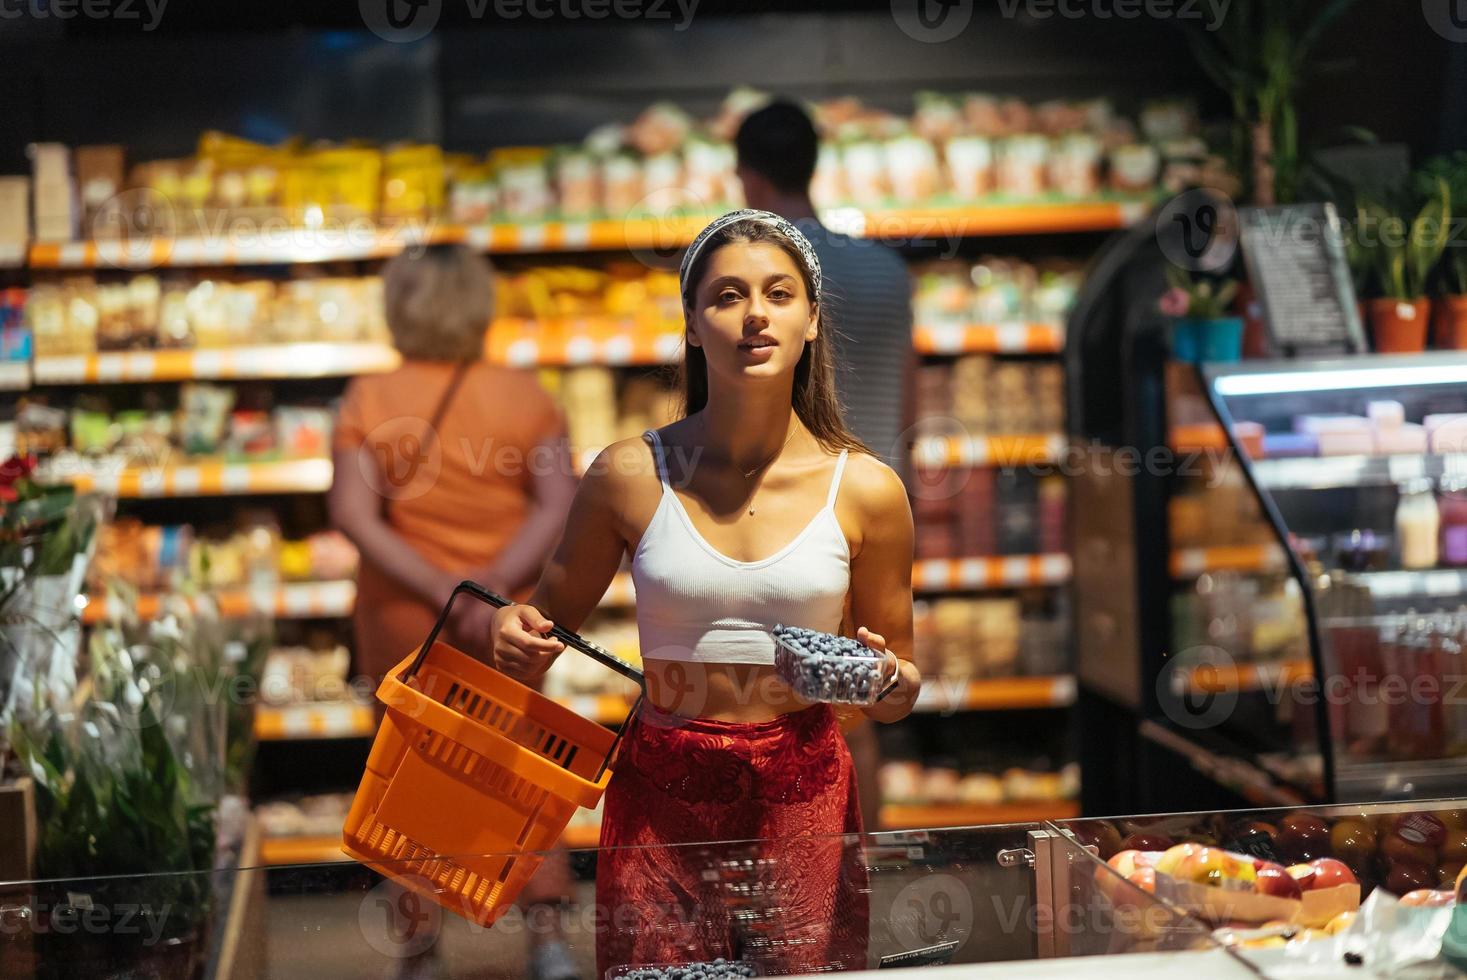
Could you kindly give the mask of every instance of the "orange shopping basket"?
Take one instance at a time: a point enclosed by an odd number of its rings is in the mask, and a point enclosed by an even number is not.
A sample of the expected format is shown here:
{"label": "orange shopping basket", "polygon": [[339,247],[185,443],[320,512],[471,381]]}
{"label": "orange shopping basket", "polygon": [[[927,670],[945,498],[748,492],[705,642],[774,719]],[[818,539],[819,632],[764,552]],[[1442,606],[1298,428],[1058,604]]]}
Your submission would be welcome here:
{"label": "orange shopping basket", "polygon": [[[494,922],[510,905],[540,865],[543,852],[555,845],[578,806],[595,808],[605,790],[621,735],[585,718],[437,639],[461,593],[500,607],[512,602],[467,580],[456,587],[422,646],[388,673],[376,694],[388,707],[344,827],[345,853],[455,913],[485,926]],[[558,624],[551,635],[645,687],[641,671]]]}

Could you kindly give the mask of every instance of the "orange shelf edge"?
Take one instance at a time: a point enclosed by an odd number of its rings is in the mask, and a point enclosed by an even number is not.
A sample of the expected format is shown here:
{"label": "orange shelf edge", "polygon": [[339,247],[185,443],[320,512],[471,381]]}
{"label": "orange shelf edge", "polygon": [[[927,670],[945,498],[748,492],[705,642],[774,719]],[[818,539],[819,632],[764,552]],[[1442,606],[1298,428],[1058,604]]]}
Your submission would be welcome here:
{"label": "orange shelf edge", "polygon": [[1081,815],[1077,801],[1060,800],[1009,803],[994,805],[923,805],[885,804],[881,807],[879,820],[882,830],[914,830],[932,828],[1031,822],[1072,819]]}

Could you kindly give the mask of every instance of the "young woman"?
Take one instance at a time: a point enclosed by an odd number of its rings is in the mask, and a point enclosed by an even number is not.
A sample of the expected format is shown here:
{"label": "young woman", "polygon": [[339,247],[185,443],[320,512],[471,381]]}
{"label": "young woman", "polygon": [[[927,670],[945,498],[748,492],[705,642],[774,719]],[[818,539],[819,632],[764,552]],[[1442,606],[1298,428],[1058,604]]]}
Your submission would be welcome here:
{"label": "young woman", "polygon": [[685,310],[684,418],[603,450],[580,483],[562,538],[529,601],[494,611],[491,645],[498,668],[524,681],[539,678],[565,645],[545,634],[554,622],[576,631],[599,601],[625,554],[630,554],[649,703],[630,724],[605,800],[597,881],[598,973],[615,966],[733,957],[754,937],[741,933],[716,882],[704,879],[721,850],[672,846],[711,841],[756,841],[765,867],[757,886],[769,890],[781,967],[798,973],[826,966],[866,968],[866,877],[856,849],[836,835],[862,832],[852,764],[831,705],[804,702],[776,676],[771,628],[778,622],[837,633],[847,607],[858,639],[884,655],[883,679],[898,684],[882,702],[860,711],[881,722],[908,715],[921,685],[911,657],[913,529],[901,479],[846,430],[836,397],[830,340],[821,316],[819,263],[807,240],[790,223],[769,212],[744,210],[722,216],[703,231],[684,256],[680,281]]}

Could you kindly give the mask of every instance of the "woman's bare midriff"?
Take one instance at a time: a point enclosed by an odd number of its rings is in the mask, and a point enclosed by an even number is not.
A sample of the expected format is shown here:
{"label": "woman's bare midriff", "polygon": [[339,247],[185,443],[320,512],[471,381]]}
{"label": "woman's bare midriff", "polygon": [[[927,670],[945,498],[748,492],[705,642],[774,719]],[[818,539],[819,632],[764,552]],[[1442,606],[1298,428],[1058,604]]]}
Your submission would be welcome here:
{"label": "woman's bare midriff", "polygon": [[647,685],[647,701],[668,714],[742,723],[763,722],[808,707],[811,702],[802,701],[778,675],[772,665],[742,664],[717,664],[649,659],[643,662]]}

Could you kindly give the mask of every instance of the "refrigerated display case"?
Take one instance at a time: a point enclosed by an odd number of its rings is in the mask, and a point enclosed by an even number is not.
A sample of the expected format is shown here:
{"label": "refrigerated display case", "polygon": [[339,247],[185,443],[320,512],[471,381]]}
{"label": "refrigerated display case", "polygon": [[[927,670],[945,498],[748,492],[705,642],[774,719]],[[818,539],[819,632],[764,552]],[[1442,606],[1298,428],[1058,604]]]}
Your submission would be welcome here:
{"label": "refrigerated display case", "polygon": [[[1308,955],[1316,961],[1358,948],[1384,955],[1393,921],[1370,910],[1395,909],[1409,892],[1452,884],[1467,854],[1467,799],[1432,802],[1170,814],[876,834],[831,839],[858,859],[868,878],[866,961],[871,970],[919,965],[952,975],[1159,976],[1191,971],[1210,976],[1274,975],[1279,964]],[[244,862],[209,873],[0,883],[0,974],[9,978],[74,977],[332,978],[371,975],[524,976],[528,933],[549,928],[543,914],[553,915],[579,975],[600,980],[630,975],[621,965],[596,973],[596,928],[620,921],[690,939],[677,967],[710,957],[705,922],[727,923],[726,945],[710,951],[754,976],[788,974],[782,960],[818,922],[787,913],[779,881],[790,869],[772,865],[768,855],[797,853],[759,840],[684,845],[704,869],[701,892],[675,908],[603,908],[593,897],[597,850],[568,852],[576,877],[571,900],[558,910],[511,908],[490,928],[478,925],[353,862],[262,868]],[[1247,860],[1251,872],[1222,892],[1227,904],[1201,887],[1213,866],[1129,875],[1121,851],[1162,851],[1181,845],[1188,853]],[[1328,862],[1288,875],[1301,889],[1286,896],[1258,884],[1263,866]],[[402,861],[399,875],[421,873],[421,866]],[[1455,915],[1454,903],[1436,899],[1442,915]]]}
{"label": "refrigerated display case", "polygon": [[[1451,352],[1189,366],[1165,361],[1162,323],[1141,315],[1115,341],[1130,374],[1111,411],[1124,423],[1107,426],[1094,398],[1072,397],[1072,436],[1091,439],[1075,497],[1075,575],[1082,730],[1114,732],[1102,745],[1087,739],[1085,813],[1175,809],[1191,803],[1222,807],[1423,798],[1459,791],[1467,782],[1467,509],[1467,356]],[[1149,283],[1145,243],[1130,260],[1132,282]],[[1105,371],[1080,365],[1078,389],[1097,385]],[[1115,464],[1127,451],[1143,463],[1128,472]]]}
{"label": "refrigerated display case", "polygon": [[[201,964],[207,977],[327,978],[419,974],[431,959],[442,976],[523,976],[527,931],[545,927],[544,908],[511,908],[492,927],[474,924],[357,864],[344,862],[263,869],[243,866],[195,876],[164,875],[0,884],[0,974],[8,978],[187,976]],[[1030,824],[878,834],[830,839],[836,846],[856,855],[867,876],[865,960],[870,968],[934,961],[968,964],[1214,947],[1206,928],[1116,877],[1101,896],[1091,858],[1076,841],[1049,824]],[[569,861],[580,873],[571,902],[555,914],[580,976],[595,977],[597,924],[660,930],[683,964],[715,958],[746,963],[761,976],[790,972],[784,965],[822,924],[786,910],[782,883],[793,873],[767,857],[796,851],[758,840],[685,845],[703,869],[699,894],[666,909],[639,902],[626,908],[598,906],[594,897],[595,850],[569,852]],[[709,922],[726,926],[726,945],[708,950]],[[208,908],[178,904],[181,895],[209,896]],[[422,863],[400,862],[400,875],[423,873]],[[97,928],[68,930],[89,912]],[[137,929],[114,929],[125,910]],[[627,972],[613,965],[605,976],[622,976]]]}
{"label": "refrigerated display case", "polygon": [[1280,561],[1261,575],[1282,573],[1295,600],[1281,618],[1295,621],[1294,641],[1256,653],[1250,665],[1259,677],[1272,671],[1275,712],[1311,717],[1315,727],[1296,725],[1293,743],[1259,759],[1266,770],[1318,797],[1339,801],[1432,797],[1459,790],[1467,781],[1467,676],[1463,652],[1467,625],[1467,355],[1444,352],[1303,361],[1269,361],[1202,367],[1202,388],[1227,439],[1228,452],[1274,534]]}

